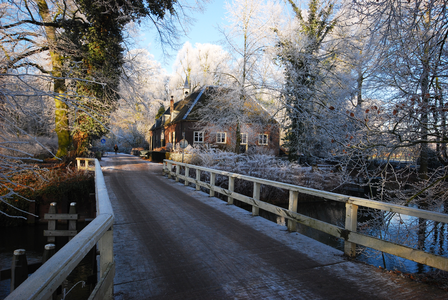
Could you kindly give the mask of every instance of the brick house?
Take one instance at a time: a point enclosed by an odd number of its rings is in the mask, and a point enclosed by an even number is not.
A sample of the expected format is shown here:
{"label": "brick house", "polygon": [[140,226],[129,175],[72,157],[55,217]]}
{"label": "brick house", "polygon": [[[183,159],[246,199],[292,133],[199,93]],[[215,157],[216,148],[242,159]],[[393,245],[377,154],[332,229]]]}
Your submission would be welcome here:
{"label": "brick house", "polygon": [[[170,151],[174,145],[178,144],[184,137],[190,146],[197,147],[211,147],[231,151],[235,151],[236,135],[235,126],[216,127],[211,124],[205,125],[200,123],[201,119],[198,113],[198,109],[213,100],[218,90],[226,92],[223,88],[208,86],[199,89],[189,94],[188,81],[186,81],[184,88],[184,99],[175,102],[171,96],[170,106],[155,123],[150,130],[150,151]],[[269,151],[275,155],[279,154],[280,133],[278,123],[258,104],[251,99],[250,106],[251,114],[262,116],[264,121],[256,125],[252,124],[240,124],[241,140],[241,145],[240,152],[243,153],[249,149],[256,148]]]}

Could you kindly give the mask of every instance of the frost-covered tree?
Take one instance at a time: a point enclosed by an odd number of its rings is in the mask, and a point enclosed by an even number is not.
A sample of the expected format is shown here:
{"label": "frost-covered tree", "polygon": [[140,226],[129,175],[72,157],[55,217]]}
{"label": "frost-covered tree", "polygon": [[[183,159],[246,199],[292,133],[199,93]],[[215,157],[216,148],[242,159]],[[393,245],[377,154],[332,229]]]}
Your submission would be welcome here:
{"label": "frost-covered tree", "polygon": [[447,53],[446,47],[448,27],[446,8],[447,1],[353,1],[353,8],[365,30],[365,36],[370,37],[369,44],[372,40],[381,47],[376,48],[375,69],[369,80],[370,90],[374,91],[372,95],[384,102],[384,108],[389,112],[389,117],[383,119],[383,127],[378,129],[378,136],[388,136],[388,142],[379,143],[380,139],[370,139],[372,146],[376,140],[385,154],[408,152],[419,153],[420,178],[428,178],[429,156],[433,151],[442,164],[446,165],[446,128],[445,99],[447,64],[446,65]]}
{"label": "frost-covered tree", "polygon": [[121,99],[118,104],[118,108],[111,116],[111,134],[116,136],[117,140],[121,139],[126,141],[130,146],[135,147],[144,146],[148,138],[147,135],[152,124],[159,109],[163,104],[166,97],[164,84],[165,86],[167,76],[159,63],[155,61],[153,56],[146,49],[135,49],[128,52],[125,59],[119,92]]}
{"label": "frost-covered tree", "polygon": [[221,85],[226,83],[227,78],[226,74],[230,73],[230,68],[229,64],[230,58],[229,54],[218,45],[197,43],[194,47],[187,41],[178,52],[175,61],[173,65],[174,73],[171,77],[170,82],[170,86],[173,91],[173,95],[177,97],[181,96],[182,89],[187,77],[188,79],[192,90],[205,85]]}
{"label": "frost-covered tree", "polygon": [[[123,46],[122,29],[130,21],[148,17],[159,32],[161,41],[170,42],[177,31],[176,25],[182,22],[185,10],[181,2],[169,0],[155,1],[96,1],[67,1],[63,0],[51,1],[42,0],[22,1],[11,1],[0,2],[0,83],[2,88],[0,94],[2,110],[0,118],[3,148],[0,157],[1,172],[0,185],[6,188],[6,184],[15,185],[14,176],[31,168],[25,161],[33,158],[33,152],[26,149],[27,137],[32,141],[38,141],[25,130],[31,129],[39,134],[35,125],[28,127],[22,122],[28,114],[36,120],[44,120],[42,112],[53,111],[54,129],[58,138],[57,158],[66,156],[72,145],[73,124],[86,125],[85,119],[95,120],[96,124],[92,128],[105,125],[95,114],[102,117],[110,111],[108,106],[104,112],[102,104],[116,99],[117,76],[120,72]],[[35,113],[30,113],[30,98],[35,104],[52,100],[54,109],[41,109],[37,105]],[[0,196],[0,202],[18,194],[11,187],[7,193]],[[112,98],[100,99],[108,88]],[[31,78],[40,78],[42,83],[37,84]],[[86,119],[78,118],[82,113]],[[40,98],[46,100],[39,103]],[[32,123],[29,117],[28,124]]]}
{"label": "frost-covered tree", "polygon": [[297,25],[293,30],[291,35],[284,35],[279,32],[278,53],[279,60],[285,68],[285,85],[283,94],[286,107],[287,122],[285,144],[288,149],[290,160],[296,160],[300,154],[310,157],[318,153],[322,146],[319,140],[318,130],[320,119],[321,107],[325,107],[328,102],[325,93],[319,93],[325,86],[325,78],[334,64],[334,52],[325,48],[325,40],[334,28],[336,23],[334,16],[334,5],[331,1],[322,3],[318,0],[310,0],[308,9],[305,14],[292,0],[288,0],[294,12]]}
{"label": "frost-covered tree", "polygon": [[[60,0],[56,1],[34,0],[32,1],[4,1],[1,6],[2,21],[0,25],[0,38],[2,42],[2,52],[8,59],[2,72],[12,69],[25,68],[53,76],[52,88],[55,102],[55,128],[59,142],[58,157],[66,156],[72,141],[69,110],[73,108],[77,115],[73,119],[81,131],[104,125],[104,120],[99,120],[101,113],[96,117],[92,115],[102,109],[105,114],[110,111],[110,106],[116,97],[115,91],[119,80],[120,68],[122,63],[123,41],[122,31],[127,23],[148,17],[159,32],[162,41],[167,41],[166,34],[176,36],[176,22],[183,22],[184,6],[177,1],[165,0],[156,2],[143,0],[139,1],[106,1],[88,0],[72,1]],[[83,140],[82,134],[77,134],[79,140]],[[96,123],[89,127],[90,122]]]}
{"label": "frost-covered tree", "polygon": [[234,95],[235,99],[229,100],[236,107],[232,109],[235,112],[233,125],[236,126],[236,141],[235,152],[239,153],[241,138],[241,131],[239,119],[243,116],[237,113],[244,111],[244,107],[251,101],[259,99],[257,95],[263,87],[261,85],[266,77],[262,75],[263,63],[272,62],[263,58],[268,54],[267,50],[269,46],[272,46],[274,33],[272,29],[277,27],[280,19],[279,14],[279,7],[270,2],[247,0],[235,0],[230,3],[226,3],[227,17],[229,25],[221,29],[224,39],[224,43],[233,57],[233,69],[230,74],[226,74],[229,78],[229,86],[235,91]]}

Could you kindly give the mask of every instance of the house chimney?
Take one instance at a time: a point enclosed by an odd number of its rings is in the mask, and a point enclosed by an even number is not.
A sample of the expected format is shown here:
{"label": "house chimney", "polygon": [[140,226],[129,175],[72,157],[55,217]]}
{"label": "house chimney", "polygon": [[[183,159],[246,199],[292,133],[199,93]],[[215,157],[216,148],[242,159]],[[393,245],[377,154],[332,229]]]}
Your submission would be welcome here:
{"label": "house chimney", "polygon": [[174,101],[173,96],[171,96],[170,105],[170,113],[172,114],[174,110]]}

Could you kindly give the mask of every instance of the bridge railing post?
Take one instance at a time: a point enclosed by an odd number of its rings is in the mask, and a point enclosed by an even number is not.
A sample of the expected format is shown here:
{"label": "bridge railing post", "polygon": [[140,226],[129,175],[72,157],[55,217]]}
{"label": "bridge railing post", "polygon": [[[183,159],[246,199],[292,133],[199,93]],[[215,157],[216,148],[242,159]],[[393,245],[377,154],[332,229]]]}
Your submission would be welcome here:
{"label": "bridge railing post", "polygon": [[[230,176],[229,177],[229,190],[232,194],[234,192],[235,178],[236,177]],[[229,196],[228,197],[228,204],[231,205],[232,205],[234,201],[233,197]]]}
{"label": "bridge railing post", "polygon": [[[253,197],[256,200],[260,200],[260,183],[256,182],[254,182]],[[252,215],[254,216],[258,216],[259,214],[259,208],[257,206],[253,205],[252,208]]]}
{"label": "bridge railing post", "polygon": [[212,197],[215,195],[214,188],[215,184],[216,174],[212,172],[210,172],[210,189],[209,196]]}
{"label": "bridge railing post", "polygon": [[187,166],[185,166],[185,180],[184,185],[187,186],[189,185],[189,167]]}
{"label": "bridge railing post", "polygon": [[[100,271],[99,278],[107,278],[108,281],[112,280],[112,284],[107,285],[110,287],[106,290],[102,299],[106,299],[111,300],[113,299],[113,279],[114,269],[112,270],[110,269],[114,267],[113,246],[113,227],[111,227],[102,237],[98,242],[98,246],[100,254]],[[112,271],[110,276],[109,273]]]}
{"label": "bridge railing post", "polygon": [[175,167],[175,181],[178,182],[179,182],[180,169],[180,165],[178,164],[176,164]]}
{"label": "bridge railing post", "polygon": [[[293,212],[297,212],[298,204],[298,191],[289,190],[289,203],[288,210],[292,211]],[[290,232],[294,232],[297,231],[297,222],[294,221],[290,219],[288,219],[287,222],[288,229]]]}
{"label": "bridge railing post", "polygon": [[172,166],[171,162],[167,162],[168,172],[168,179],[171,179]]}
{"label": "bridge railing post", "polygon": [[200,189],[199,180],[200,182],[200,172],[202,172],[198,169],[196,169],[196,190],[199,191]]}
{"label": "bridge railing post", "polygon": [[[356,232],[357,228],[357,214],[358,206],[347,202],[346,205],[346,213],[345,228],[346,230]],[[346,241],[345,240],[344,249],[345,254],[351,257],[355,257],[356,255],[356,245],[357,244]]]}

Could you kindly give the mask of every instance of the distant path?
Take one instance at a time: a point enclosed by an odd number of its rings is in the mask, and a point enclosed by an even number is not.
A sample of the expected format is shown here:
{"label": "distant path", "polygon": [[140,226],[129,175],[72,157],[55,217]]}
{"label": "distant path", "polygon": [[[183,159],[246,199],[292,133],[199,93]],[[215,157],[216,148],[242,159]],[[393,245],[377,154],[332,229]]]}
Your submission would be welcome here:
{"label": "distant path", "polygon": [[286,227],[274,224],[260,217],[253,217],[247,212],[215,198],[210,198],[206,195],[162,177],[160,164],[149,163],[137,157],[113,154],[104,158],[101,163],[114,210],[116,221],[114,227],[114,248],[116,260],[116,274],[114,282],[115,299],[298,299],[448,299],[448,293],[384,274],[372,267],[347,261],[342,256],[341,252],[296,233],[287,233]]}

